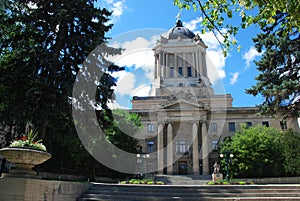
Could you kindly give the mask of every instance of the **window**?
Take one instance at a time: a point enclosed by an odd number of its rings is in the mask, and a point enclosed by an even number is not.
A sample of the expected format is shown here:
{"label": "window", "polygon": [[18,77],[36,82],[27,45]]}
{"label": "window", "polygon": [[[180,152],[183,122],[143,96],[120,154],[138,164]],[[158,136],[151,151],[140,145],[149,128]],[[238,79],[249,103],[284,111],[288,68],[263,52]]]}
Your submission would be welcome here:
{"label": "window", "polygon": [[183,155],[181,154],[188,155],[189,155],[190,142],[189,141],[179,140],[181,141],[176,141],[176,154],[179,155]]}
{"label": "window", "polygon": [[217,123],[211,123],[210,128],[211,131],[217,132],[218,131],[218,127]]}
{"label": "window", "polygon": [[148,141],[148,153],[152,153],[154,150],[153,151],[154,143],[153,141]]}
{"label": "window", "polygon": [[229,131],[235,132],[235,122],[229,122]]}
{"label": "window", "polygon": [[174,67],[170,67],[170,78],[173,78],[174,76]]}
{"label": "window", "polygon": [[267,121],[263,121],[262,124],[264,126],[269,127],[269,122]]}
{"label": "window", "polygon": [[179,87],[183,87],[184,86],[183,83],[179,83],[178,86]]}
{"label": "window", "polygon": [[280,121],[281,130],[282,129],[287,129],[287,122],[285,121]]}
{"label": "window", "polygon": [[192,67],[188,67],[187,70],[187,75],[188,77],[192,77]]}
{"label": "window", "polygon": [[147,128],[148,126],[148,132],[154,132],[154,124],[148,124]]}
{"label": "window", "polygon": [[182,77],[183,75],[183,68],[182,67],[178,67],[178,77]]}
{"label": "window", "polygon": [[217,140],[213,140],[212,143],[212,149],[213,151],[217,151],[218,149],[218,141]]}
{"label": "window", "polygon": [[246,122],[247,128],[252,127],[252,122]]}

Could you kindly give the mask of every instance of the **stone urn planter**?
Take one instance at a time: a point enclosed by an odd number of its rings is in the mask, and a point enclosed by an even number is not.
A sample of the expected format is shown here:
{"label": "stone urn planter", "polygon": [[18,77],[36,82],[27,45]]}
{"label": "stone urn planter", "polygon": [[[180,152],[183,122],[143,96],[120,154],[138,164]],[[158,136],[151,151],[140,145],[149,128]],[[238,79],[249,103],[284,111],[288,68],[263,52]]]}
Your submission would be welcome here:
{"label": "stone urn planter", "polygon": [[0,149],[0,154],[4,157],[10,162],[14,164],[16,168],[11,170],[10,174],[7,175],[12,176],[17,176],[24,177],[22,176],[28,177],[37,175],[37,172],[31,169],[35,166],[43,163],[50,159],[53,156],[49,153],[38,149],[23,147],[8,147],[6,148]]}

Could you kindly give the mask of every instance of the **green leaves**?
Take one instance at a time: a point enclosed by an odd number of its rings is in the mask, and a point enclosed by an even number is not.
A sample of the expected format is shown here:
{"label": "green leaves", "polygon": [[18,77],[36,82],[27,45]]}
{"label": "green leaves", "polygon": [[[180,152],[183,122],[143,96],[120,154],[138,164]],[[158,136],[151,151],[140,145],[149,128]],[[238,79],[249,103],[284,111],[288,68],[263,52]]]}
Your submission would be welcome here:
{"label": "green leaves", "polygon": [[126,111],[119,109],[115,110],[113,110],[113,115],[114,119],[112,125],[105,129],[106,138],[113,144],[119,148],[125,151],[131,152],[132,153],[136,153],[138,141],[134,138],[133,137],[139,130],[141,127],[141,121],[140,116],[134,113],[130,113]]}
{"label": "green leaves", "polygon": [[232,136],[230,141],[226,141],[222,143],[220,149],[220,153],[227,151],[230,151],[234,156],[232,165],[231,170],[235,173],[236,177],[256,177],[277,176],[281,176],[285,174],[283,167],[282,161],[284,157],[281,153],[282,153],[282,140],[283,134],[281,131],[274,128],[261,126],[247,127],[246,124],[241,125],[241,130],[236,133]]}
{"label": "green leaves", "polygon": [[[271,0],[267,2],[260,0],[233,0],[229,1],[221,0],[174,0],[174,5],[178,6],[181,9],[190,9],[191,4],[195,11],[200,11],[199,14],[204,16],[204,20],[202,22],[203,28],[202,33],[209,31],[219,32],[223,27],[233,36],[235,36],[240,28],[246,29],[248,27],[254,24],[259,25],[261,29],[262,29],[269,25],[273,25],[276,22],[275,17],[278,13],[285,13],[285,21],[281,24],[282,30],[282,35],[287,35],[300,27],[300,4],[294,0],[290,1],[282,0]],[[225,40],[220,44],[224,49],[224,54],[228,51],[230,46],[235,46],[235,44],[228,40],[226,40],[226,34],[222,34]],[[240,24],[230,24],[233,17],[240,18]],[[250,15],[248,11],[252,11]]]}
{"label": "green leaves", "polygon": [[299,133],[297,133],[291,130],[289,130],[285,133],[284,134],[282,140],[284,160],[284,167],[286,172],[291,175],[299,175],[300,173],[300,147],[299,145],[300,141],[300,137]]}

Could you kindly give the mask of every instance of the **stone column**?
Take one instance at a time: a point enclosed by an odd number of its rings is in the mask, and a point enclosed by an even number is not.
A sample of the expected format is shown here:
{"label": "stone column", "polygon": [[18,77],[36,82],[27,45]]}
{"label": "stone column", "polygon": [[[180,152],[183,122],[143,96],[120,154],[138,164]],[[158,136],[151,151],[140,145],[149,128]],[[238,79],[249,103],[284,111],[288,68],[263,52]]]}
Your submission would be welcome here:
{"label": "stone column", "polygon": [[160,52],[158,55],[158,66],[157,71],[158,75],[157,75],[159,79],[161,77],[161,73],[162,59],[162,55]]}
{"label": "stone column", "polygon": [[168,64],[166,68],[166,78],[170,78],[170,69],[172,67]]}
{"label": "stone column", "polygon": [[165,78],[166,76],[166,55],[163,51],[163,62],[162,69],[163,73],[162,71],[162,77]]}
{"label": "stone column", "polygon": [[163,134],[164,122],[160,122],[158,123],[157,140],[157,166],[158,174],[163,174],[163,166],[164,162],[163,158],[164,160],[163,154],[164,156],[163,151]]}
{"label": "stone column", "polygon": [[175,72],[178,66],[178,64],[177,61],[178,63],[177,53],[174,53],[174,68]]}
{"label": "stone column", "polygon": [[158,78],[157,77],[157,71],[158,65],[157,64],[158,60],[157,62],[158,58],[157,54],[154,54],[155,59],[155,63],[154,74],[154,79]]}
{"label": "stone column", "polygon": [[170,122],[168,122],[167,131],[167,174],[169,175],[173,174],[173,134],[172,123]]}
{"label": "stone column", "polygon": [[203,68],[202,54],[201,52],[198,52],[199,67],[199,71],[201,76],[204,76],[203,71],[204,66]]}
{"label": "stone column", "polygon": [[193,54],[192,52],[192,67],[193,71],[192,69],[192,75],[193,77],[197,77],[197,70],[196,61],[196,57],[195,53],[196,55],[195,51]]}
{"label": "stone column", "polygon": [[193,174],[195,175],[199,175],[199,154],[198,143],[199,145],[198,138],[198,121],[193,121],[192,124],[192,142],[193,158]]}
{"label": "stone column", "polygon": [[182,75],[183,73],[182,77],[187,77],[187,60],[186,62],[187,58],[187,53],[183,53],[183,71]]}
{"label": "stone column", "polygon": [[204,51],[201,55],[202,60],[202,64],[203,74],[206,78],[207,77],[207,73],[206,60],[206,55]]}
{"label": "stone column", "polygon": [[202,163],[203,171],[203,175],[208,175],[209,173],[209,163],[208,150],[207,133],[207,129],[206,122],[202,122]]}
{"label": "stone column", "polygon": [[169,65],[169,53],[166,53],[166,57],[165,55],[166,59],[165,64],[165,78],[169,77],[168,76],[167,72],[168,74]]}

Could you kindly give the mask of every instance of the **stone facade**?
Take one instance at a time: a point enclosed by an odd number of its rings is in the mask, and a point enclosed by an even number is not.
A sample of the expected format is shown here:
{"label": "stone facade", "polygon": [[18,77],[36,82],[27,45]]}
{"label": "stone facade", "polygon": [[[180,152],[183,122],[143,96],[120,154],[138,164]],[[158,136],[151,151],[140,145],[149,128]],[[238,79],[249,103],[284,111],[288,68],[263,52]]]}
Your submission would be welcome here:
{"label": "stone facade", "polygon": [[233,99],[230,94],[215,94],[207,75],[206,54],[206,46],[198,35],[197,37],[187,29],[183,27],[179,20],[175,26],[166,35],[162,37],[153,49],[154,53],[154,80],[152,84],[152,89],[149,97],[133,97],[132,102],[132,112],[138,113],[142,117],[144,128],[135,135],[139,135],[142,152],[146,153],[150,153],[150,158],[147,162],[147,169],[143,172],[149,172],[157,170],[157,173],[172,174],[193,174],[197,175],[201,174],[206,175],[212,173],[213,168],[213,164],[218,157],[217,148],[218,144],[226,137],[232,135],[240,128],[240,124],[245,123],[251,126],[262,125],[285,129],[293,126],[292,122],[288,122],[280,123],[280,121],[275,119],[256,115],[258,111],[256,107],[233,107],[232,104]]}
{"label": "stone facade", "polygon": [[4,178],[0,178],[0,200],[7,201],[13,201],[17,200],[21,201],[56,201],[60,200],[67,201],[73,201],[89,188],[93,185],[87,182],[85,183],[74,182],[60,181],[53,181],[25,178],[14,178],[6,177]]}

